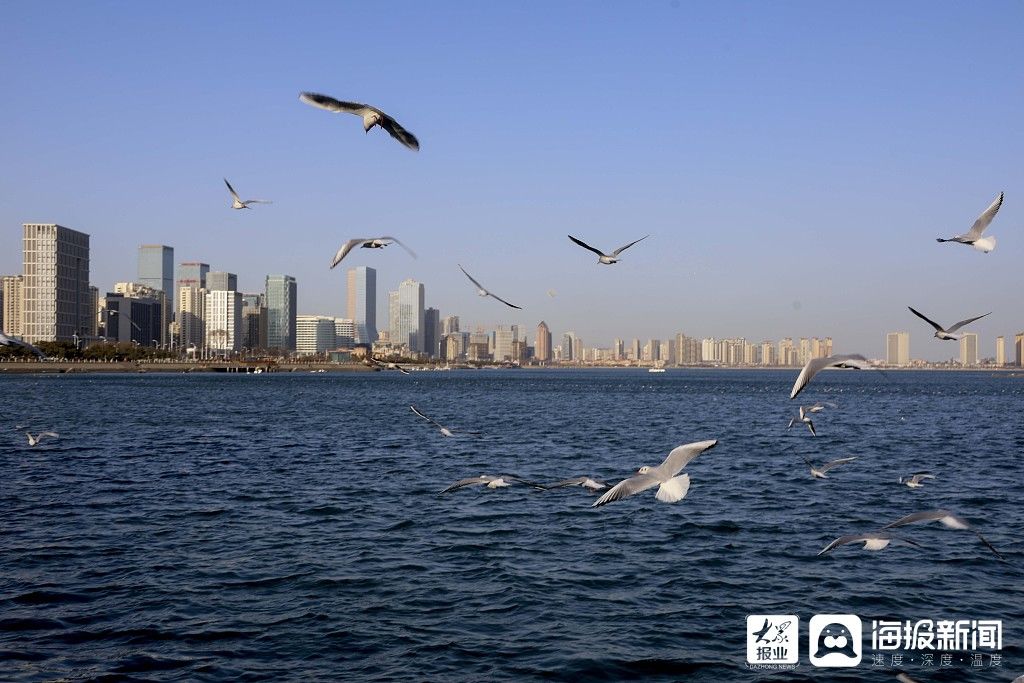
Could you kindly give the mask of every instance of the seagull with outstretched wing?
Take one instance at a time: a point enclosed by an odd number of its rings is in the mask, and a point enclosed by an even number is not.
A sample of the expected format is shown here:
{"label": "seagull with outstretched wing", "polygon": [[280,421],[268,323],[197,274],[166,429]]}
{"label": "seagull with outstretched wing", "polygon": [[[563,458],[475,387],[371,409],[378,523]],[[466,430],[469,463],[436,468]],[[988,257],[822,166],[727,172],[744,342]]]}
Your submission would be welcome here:
{"label": "seagull with outstretched wing", "polygon": [[333,269],[355,248],[381,249],[386,247],[393,243],[397,244],[407,251],[414,258],[416,258],[416,254],[399,240],[392,236],[383,236],[379,237],[359,238],[350,239],[339,248],[332,260],[330,268]]}
{"label": "seagull with outstretched wing", "polygon": [[991,252],[996,247],[996,240],[995,236],[982,237],[983,233],[998,212],[1003,202],[1004,193],[1000,192],[998,196],[990,205],[976,220],[969,232],[964,235],[956,235],[951,238],[936,238],[936,242],[955,242],[971,246],[975,249],[985,253]]}
{"label": "seagull with outstretched wing", "polygon": [[591,507],[598,507],[637,494],[657,486],[656,499],[666,503],[674,503],[686,497],[690,484],[689,474],[678,474],[694,458],[717,445],[717,440],[708,440],[678,446],[672,450],[661,464],[655,467],[645,466],[640,467],[635,475],[618,483],[598,499]]}
{"label": "seagull with outstretched wing", "polygon": [[341,101],[323,94],[308,92],[301,92],[299,98],[301,102],[335,113],[347,113],[362,117],[364,130],[367,134],[373,126],[378,126],[407,148],[415,151],[419,151],[419,143],[416,137],[400,125],[396,120],[379,109],[369,105],[353,102]]}
{"label": "seagull with outstretched wing", "polygon": [[808,361],[801,371],[792,388],[790,398],[795,398],[807,385],[814,376],[822,370],[828,367],[863,369],[868,367],[867,359],[863,356],[856,354],[846,354],[812,359]]}
{"label": "seagull with outstretched wing", "polygon": [[964,320],[958,322],[946,329],[928,318],[923,314],[908,305],[908,309],[915,315],[930,324],[935,330],[934,336],[939,339],[944,340],[959,340],[962,335],[955,334],[956,331],[969,324],[986,316],[991,314],[991,312],[978,316]]}
{"label": "seagull with outstretched wing", "polygon": [[456,433],[464,433],[474,435],[478,435],[481,433],[474,431],[470,431],[456,430],[446,427],[423,413],[414,405],[409,406],[413,413],[437,427],[442,435],[445,437],[454,437]]}
{"label": "seagull with outstretched wing", "polygon": [[651,235],[647,235],[639,239],[629,243],[615,250],[610,254],[606,254],[600,250],[587,244],[574,236],[568,235],[569,239],[576,244],[598,255],[598,262],[601,264],[610,265],[619,262],[619,254],[639,242],[647,238]]}
{"label": "seagull with outstretched wing", "polygon": [[0,331],[0,346],[6,346],[10,348],[23,348],[31,352],[41,359],[45,359],[46,355],[38,348],[31,344],[7,335]]}
{"label": "seagull with outstretched wing", "polygon": [[937,521],[947,528],[958,530],[967,530],[972,532],[1001,560],[1005,559],[981,533],[977,531],[963,518],[945,509],[936,509],[909,514],[885,526],[885,529],[897,527],[915,523]]}
{"label": "seagull with outstretched wing", "polygon": [[486,289],[475,279],[459,264],[459,267],[467,278],[475,285],[478,295],[482,297],[486,297],[489,296],[512,308],[522,310],[520,306],[517,306],[499,297]]}
{"label": "seagull with outstretched wing", "polygon": [[242,200],[229,182],[225,177],[224,181],[232,197],[231,209],[250,209],[250,204],[269,204],[273,201],[257,199]]}

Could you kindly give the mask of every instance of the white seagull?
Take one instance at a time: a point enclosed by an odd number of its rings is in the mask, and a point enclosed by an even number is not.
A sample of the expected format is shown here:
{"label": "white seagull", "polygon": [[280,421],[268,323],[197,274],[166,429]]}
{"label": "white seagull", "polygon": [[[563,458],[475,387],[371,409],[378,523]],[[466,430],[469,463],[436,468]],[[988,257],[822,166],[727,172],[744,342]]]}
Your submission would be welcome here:
{"label": "white seagull", "polygon": [[578,486],[594,492],[608,488],[608,484],[596,480],[586,475],[560,481],[543,487],[546,489],[551,489]]}
{"label": "white seagull", "polygon": [[801,406],[799,408],[799,417],[791,419],[787,428],[790,429],[798,422],[806,424],[813,437],[817,435],[812,421],[807,413],[810,412],[818,412],[823,409],[823,407],[815,406],[808,408]]}
{"label": "white seagull", "polygon": [[416,137],[400,125],[391,117],[375,107],[361,103],[341,101],[326,95],[309,92],[301,92],[299,98],[302,102],[335,113],[349,113],[362,117],[364,130],[367,134],[373,126],[378,126],[387,132],[395,139],[408,148],[415,151],[419,151],[419,143]]}
{"label": "white seagull", "polygon": [[[450,429],[437,422],[423,413],[412,404],[410,407],[415,414],[439,428],[441,434],[445,437],[453,437],[457,430]],[[458,430],[458,433],[464,433],[474,435],[479,435],[481,432],[471,431],[466,431]]]}
{"label": "white seagull", "polygon": [[809,360],[798,376],[791,391],[790,399],[795,398],[818,372],[828,367],[863,369],[868,367],[867,359],[863,356],[856,354],[849,354],[845,355],[835,355],[824,358],[817,358]]}
{"label": "white seagull", "polygon": [[396,369],[401,373],[406,375],[411,374],[410,371],[398,364],[393,362],[384,362],[370,356],[368,356],[368,359],[373,366],[388,369]]}
{"label": "white seagull", "polygon": [[482,297],[486,297],[489,296],[512,308],[522,310],[520,306],[514,305],[492,293],[487,290],[476,280],[459,264],[460,269],[472,283],[476,286],[478,295]]}
{"label": "white seagull", "polygon": [[231,208],[236,210],[241,209],[250,209],[250,204],[269,204],[273,202],[269,200],[252,199],[248,200],[242,200],[225,177],[224,181],[232,197],[232,203]]}
{"label": "white seagull", "polygon": [[885,526],[886,529],[919,522],[925,522],[938,521],[948,528],[959,530],[970,530],[1001,560],[1005,559],[979,532],[973,529],[965,519],[945,509],[935,509],[937,510],[924,511],[908,515]]}
{"label": "white seagull", "polygon": [[707,440],[679,446],[672,450],[663,462],[656,467],[644,466],[639,468],[636,475],[617,484],[598,499],[591,507],[598,507],[637,494],[654,487],[659,487],[655,497],[661,502],[674,503],[685,497],[690,485],[689,474],[677,475],[689,462],[702,453],[716,446],[718,440]]}
{"label": "white seagull", "polygon": [[903,484],[911,488],[918,488],[923,486],[922,480],[927,479],[935,479],[935,475],[929,473],[923,472],[921,473],[917,473],[909,477],[900,477],[898,483]]}
{"label": "white seagull", "polygon": [[387,247],[392,243],[396,243],[404,249],[415,259],[417,255],[399,240],[391,236],[380,236],[382,237],[358,238],[352,239],[343,244],[338,250],[332,260],[330,268],[333,269],[356,247],[372,249],[381,249]]}
{"label": "white seagull", "polygon": [[955,332],[968,324],[991,314],[991,312],[975,317],[960,321],[956,323],[947,329],[945,329],[918,311],[908,306],[908,308],[913,314],[927,322],[936,330],[934,334],[935,337],[942,340],[959,340],[962,335],[955,334]]}
{"label": "white seagull", "polygon": [[842,458],[825,463],[818,469],[813,463],[804,456],[804,460],[810,468],[810,472],[813,478],[818,478],[822,479],[829,478],[827,472],[836,467],[853,461],[857,459],[856,455],[850,457]]}
{"label": "white seagull", "polygon": [[919,544],[910,540],[897,537],[887,532],[879,531],[862,534],[853,534],[841,536],[830,543],[817,554],[817,557],[830,552],[839,546],[851,543],[860,542],[864,543],[863,549],[869,551],[879,551],[887,547],[894,541],[898,541],[905,544],[920,548],[923,547]]}
{"label": "white seagull", "polygon": [[457,481],[439,493],[446,493],[469,486],[476,485],[486,485],[487,488],[493,489],[507,487],[515,483],[521,483],[536,488],[544,488],[538,485],[524,480],[518,477],[510,475],[502,475],[498,476],[486,475],[479,475],[481,476],[468,478]]}
{"label": "white seagull", "polygon": [[25,433],[27,437],[29,446],[33,447],[40,443],[43,437],[49,437],[58,438],[59,434],[55,432],[49,431],[45,431],[35,436],[31,435],[30,433],[26,432]]}
{"label": "white seagull", "polygon": [[966,235],[956,235],[949,239],[937,238],[936,242],[955,242],[971,246],[975,249],[985,253],[991,252],[996,247],[996,240],[995,236],[981,237],[984,231],[992,221],[1002,205],[1004,195],[1001,191],[998,196],[992,203],[977,219]]}
{"label": "white seagull", "polygon": [[644,237],[629,243],[617,249],[610,254],[606,254],[598,249],[587,244],[571,235],[568,235],[569,239],[578,245],[597,254],[598,256],[598,261],[600,264],[611,265],[618,262],[620,253],[639,242],[647,239],[650,235]]}
{"label": "white seagull", "polygon": [[5,346],[13,348],[23,348],[30,351],[40,358],[45,360],[46,356],[40,349],[31,344],[9,336],[2,332],[0,332],[0,346]]}

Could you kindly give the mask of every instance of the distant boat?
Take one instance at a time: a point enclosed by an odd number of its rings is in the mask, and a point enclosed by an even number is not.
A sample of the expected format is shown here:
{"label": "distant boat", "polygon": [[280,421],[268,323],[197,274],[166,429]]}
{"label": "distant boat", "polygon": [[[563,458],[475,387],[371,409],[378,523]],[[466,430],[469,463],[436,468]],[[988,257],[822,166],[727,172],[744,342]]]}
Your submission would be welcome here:
{"label": "distant boat", "polygon": [[665,368],[661,367],[653,367],[648,369],[649,374],[650,373],[662,373],[666,372]]}

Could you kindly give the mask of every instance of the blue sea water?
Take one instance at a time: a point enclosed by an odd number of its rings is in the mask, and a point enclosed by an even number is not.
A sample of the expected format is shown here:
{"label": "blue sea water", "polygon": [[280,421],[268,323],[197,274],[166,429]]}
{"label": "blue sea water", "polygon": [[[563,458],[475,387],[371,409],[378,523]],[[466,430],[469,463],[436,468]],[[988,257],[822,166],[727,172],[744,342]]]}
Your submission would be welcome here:
{"label": "blue sea water", "polygon": [[[4,399],[0,436],[0,681],[95,680],[184,681],[529,681],[893,681],[892,669],[866,660],[855,670],[817,670],[807,663],[807,620],[816,613],[852,613],[870,619],[1002,619],[1002,666],[923,667],[905,659],[902,667],[923,683],[930,681],[1009,681],[1024,672],[1024,507],[1024,379],[980,373],[825,372],[799,398],[836,403],[815,418],[819,437],[787,424],[799,401],[787,400],[795,371],[670,371],[658,375],[629,370],[223,375],[81,375],[0,377]],[[544,482],[585,474],[617,482],[643,464],[656,465],[678,444],[711,438],[720,444],[690,463],[691,491],[679,504],[660,504],[650,492],[597,509],[583,489],[469,488],[442,495],[438,492],[460,477],[507,472]],[[899,533],[924,545],[867,552],[852,544],[820,558],[816,552],[841,534],[875,529],[912,511],[947,507],[966,517],[1008,559],[1002,563],[971,534],[934,524],[905,527]],[[794,614],[800,616],[800,666],[793,672],[757,672],[746,667],[747,614]],[[859,458],[820,481],[811,478],[802,457],[818,462],[850,455]],[[481,436],[446,439],[409,410],[410,403],[447,426],[483,432]],[[60,432],[60,439],[29,449],[17,424]],[[926,469],[938,477],[919,490],[897,485],[897,477]]]}

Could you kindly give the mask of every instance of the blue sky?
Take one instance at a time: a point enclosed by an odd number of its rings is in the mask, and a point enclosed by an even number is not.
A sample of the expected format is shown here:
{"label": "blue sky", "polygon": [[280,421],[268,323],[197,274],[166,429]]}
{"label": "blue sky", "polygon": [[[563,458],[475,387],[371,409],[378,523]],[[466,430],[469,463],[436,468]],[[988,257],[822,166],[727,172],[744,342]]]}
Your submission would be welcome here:
{"label": "blue sky", "polygon": [[[266,273],[290,273],[298,278],[300,313],[343,314],[345,270],[326,268],[338,244],[355,235],[397,234],[418,253],[416,261],[398,249],[356,252],[343,265],[375,266],[382,298],[406,276],[425,282],[427,303],[474,325],[547,321],[556,334],[574,329],[588,345],[608,346],[614,337],[745,336],[754,339],[832,334],[837,350],[880,355],[886,330],[910,330],[914,357],[947,358],[956,345],[939,343],[905,308],[909,304],[944,323],[994,310],[978,325],[984,355],[993,355],[994,337],[1024,329],[1021,299],[1024,86],[1024,2],[947,3],[667,2],[461,3],[5,3],[0,6],[0,150],[0,273],[20,272],[21,222],[54,221],[92,235],[92,281],[103,290],[134,277],[139,243],[173,245],[176,261],[201,260],[238,274],[241,289],[259,290]],[[365,136],[357,119],[316,110],[296,100],[302,89],[379,105],[420,138],[421,153],[411,153],[377,130]],[[933,240],[965,230],[1001,189],[1007,201],[990,229],[1000,243],[991,255]],[[616,267],[602,267],[565,237],[568,232],[608,250],[649,233]],[[522,314],[474,295],[457,262],[500,295],[524,307]],[[241,194],[275,201],[253,211],[230,211],[221,178],[228,177]]]}

